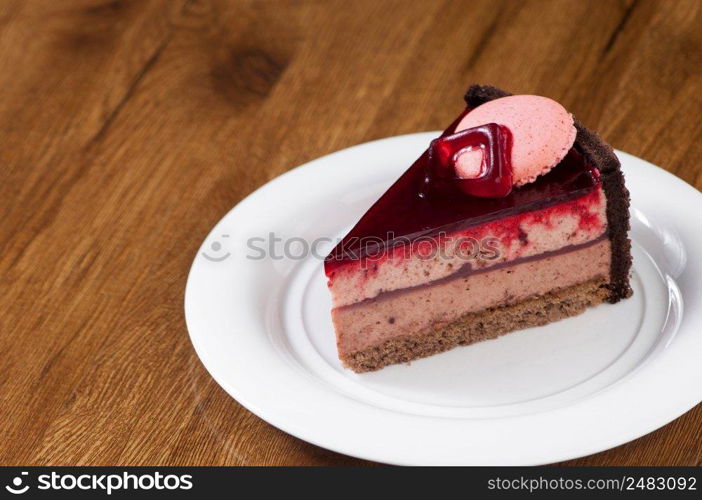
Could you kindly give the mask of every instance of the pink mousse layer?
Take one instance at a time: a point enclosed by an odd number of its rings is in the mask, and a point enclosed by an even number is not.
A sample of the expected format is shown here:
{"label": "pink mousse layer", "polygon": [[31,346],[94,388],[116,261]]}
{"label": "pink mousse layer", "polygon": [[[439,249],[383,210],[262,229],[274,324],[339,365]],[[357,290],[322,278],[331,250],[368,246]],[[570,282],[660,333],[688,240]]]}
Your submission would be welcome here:
{"label": "pink mousse layer", "polygon": [[435,284],[389,294],[361,303],[334,309],[332,315],[337,335],[337,344],[341,356],[368,348],[399,336],[417,334],[439,322],[450,322],[465,314],[498,305],[517,302],[527,298],[586,282],[598,278],[609,279],[611,253],[609,239],[603,239],[569,251],[559,252],[551,255],[465,276],[459,276],[442,281]]}
{"label": "pink mousse layer", "polygon": [[606,231],[606,199],[599,186],[593,192],[565,203],[539,210],[528,212],[415,243],[399,246],[371,260],[354,261],[336,269],[329,278],[328,285],[332,294],[334,307],[340,307],[376,297],[382,293],[421,285],[445,278],[459,271],[483,269],[598,239]]}

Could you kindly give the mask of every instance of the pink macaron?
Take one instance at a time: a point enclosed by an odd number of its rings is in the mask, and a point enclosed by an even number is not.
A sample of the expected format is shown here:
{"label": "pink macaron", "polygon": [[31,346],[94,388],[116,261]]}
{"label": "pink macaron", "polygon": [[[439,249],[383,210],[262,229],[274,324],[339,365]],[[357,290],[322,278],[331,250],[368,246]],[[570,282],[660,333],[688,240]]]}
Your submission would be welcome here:
{"label": "pink macaron", "polygon": [[[540,175],[547,173],[565,157],[575,141],[576,131],[572,115],[561,105],[555,101],[546,97],[531,95],[517,95],[500,98],[483,104],[468,113],[457,125],[455,132],[489,123],[495,123],[507,127],[512,134],[512,149],[511,160],[514,186],[520,186],[533,181]],[[457,172],[460,177],[475,177],[475,170],[480,161],[474,153],[459,159],[457,163]]]}

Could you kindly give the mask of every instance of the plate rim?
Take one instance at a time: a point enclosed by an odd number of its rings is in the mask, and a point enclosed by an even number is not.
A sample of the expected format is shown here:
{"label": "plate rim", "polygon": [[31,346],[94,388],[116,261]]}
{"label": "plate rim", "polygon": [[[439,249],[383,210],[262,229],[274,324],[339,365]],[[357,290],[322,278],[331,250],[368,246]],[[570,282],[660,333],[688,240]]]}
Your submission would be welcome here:
{"label": "plate rim", "polygon": [[[413,460],[407,461],[393,453],[379,454],[377,450],[359,449],[353,446],[344,445],[336,440],[326,439],[298,422],[294,422],[275,411],[253,400],[216,369],[199,337],[194,333],[192,303],[193,274],[196,270],[198,258],[206,243],[210,239],[222,222],[236,216],[237,210],[256,202],[257,198],[272,186],[287,182],[291,177],[320,167],[327,163],[332,162],[340,155],[349,154],[352,150],[357,152],[361,149],[382,146],[393,141],[424,140],[439,133],[434,131],[400,135],[378,139],[337,151],[306,163],[290,170],[266,183],[240,201],[219,220],[205,238],[194,259],[189,272],[185,288],[184,299],[185,318],[190,339],[198,356],[210,375],[225,391],[249,411],[278,428],[294,436],[326,449],[363,459],[401,465],[425,465],[441,463],[453,464],[464,463],[476,464],[482,462],[458,460],[454,457],[446,461],[441,460],[424,462]],[[606,444],[592,442],[590,447],[561,453],[546,460],[538,459],[499,462],[500,465],[513,464],[530,465],[559,462],[592,454],[629,442],[651,432],[676,419],[700,403],[702,395],[698,394],[694,397],[687,399],[687,404],[678,401],[674,410],[668,411],[665,417],[647,425],[639,425],[635,430],[621,435],[620,439],[609,439]],[[664,169],[632,155],[616,150],[617,155],[635,163],[642,162],[659,174],[664,173],[667,181],[682,184],[699,195],[697,202],[702,205],[702,193]]]}

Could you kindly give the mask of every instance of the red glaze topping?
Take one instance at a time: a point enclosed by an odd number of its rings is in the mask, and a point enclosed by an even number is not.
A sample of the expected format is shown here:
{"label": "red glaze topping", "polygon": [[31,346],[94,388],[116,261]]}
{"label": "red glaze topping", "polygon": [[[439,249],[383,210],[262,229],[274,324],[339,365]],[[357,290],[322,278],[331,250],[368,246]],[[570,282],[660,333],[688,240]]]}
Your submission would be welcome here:
{"label": "red glaze topping", "polygon": [[[515,187],[504,197],[488,198],[467,194],[453,178],[451,182],[430,182],[428,191],[427,172],[431,173],[429,148],[383,195],[366,213],[354,227],[325,259],[325,272],[329,278],[341,266],[394,246],[400,240],[404,243],[443,232],[452,232],[502,218],[559,204],[588,194],[600,185],[599,172],[585,161],[575,149],[571,149],[564,159],[548,173],[523,186]],[[446,130],[440,137],[445,139],[455,130],[457,123],[471,110],[466,109]]]}

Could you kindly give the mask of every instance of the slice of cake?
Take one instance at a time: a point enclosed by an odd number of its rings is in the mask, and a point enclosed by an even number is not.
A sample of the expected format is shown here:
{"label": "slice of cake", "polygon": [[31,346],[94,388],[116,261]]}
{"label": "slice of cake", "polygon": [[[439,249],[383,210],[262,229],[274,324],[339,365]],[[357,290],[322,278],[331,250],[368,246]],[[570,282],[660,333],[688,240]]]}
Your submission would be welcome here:
{"label": "slice of cake", "polygon": [[405,362],[521,329],[545,324],[582,313],[586,308],[605,302],[615,303],[632,294],[629,284],[630,255],[628,197],[619,163],[611,147],[572,117],[559,103],[540,96],[513,96],[494,87],[471,86],[466,95],[467,108],[370,209],[325,259],[325,271],[333,300],[332,314],[340,359],[345,366],[357,372],[376,370],[390,364]]}

